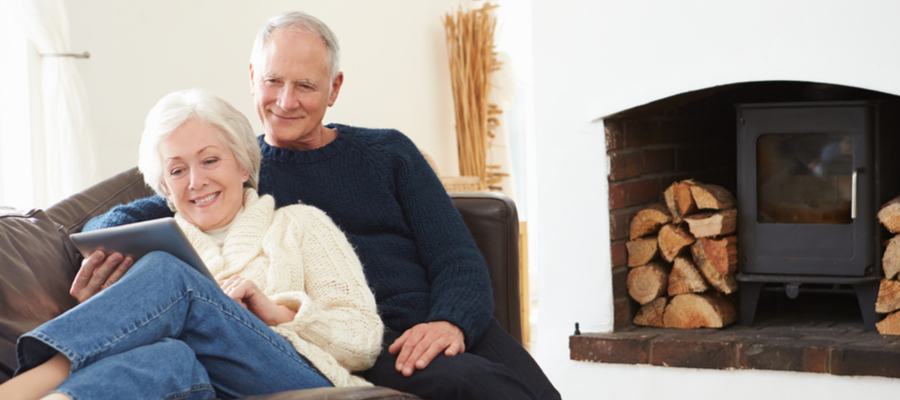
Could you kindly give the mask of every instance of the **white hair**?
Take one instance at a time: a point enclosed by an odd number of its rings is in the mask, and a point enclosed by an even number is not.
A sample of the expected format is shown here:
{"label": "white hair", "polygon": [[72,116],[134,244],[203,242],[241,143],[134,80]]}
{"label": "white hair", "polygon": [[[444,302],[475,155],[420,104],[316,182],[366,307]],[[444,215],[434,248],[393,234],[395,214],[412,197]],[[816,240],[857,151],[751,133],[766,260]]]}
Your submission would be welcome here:
{"label": "white hair", "polygon": [[306,13],[298,11],[293,11],[280,14],[272,18],[261,28],[256,37],[251,54],[251,63],[258,66],[262,61],[263,53],[270,37],[276,31],[280,29],[299,29],[317,35],[326,46],[328,53],[328,63],[330,79],[334,80],[340,71],[340,47],[336,36],[322,21]]}
{"label": "white hair", "polygon": [[138,168],[143,175],[146,184],[162,197],[169,200],[162,184],[163,172],[162,158],[158,145],[184,123],[192,119],[207,124],[215,129],[220,140],[232,151],[239,166],[250,173],[246,185],[258,190],[258,183],[261,155],[258,141],[247,118],[240,112],[227,102],[200,89],[190,89],[170,93],[162,98],[148,113],[139,148]]}

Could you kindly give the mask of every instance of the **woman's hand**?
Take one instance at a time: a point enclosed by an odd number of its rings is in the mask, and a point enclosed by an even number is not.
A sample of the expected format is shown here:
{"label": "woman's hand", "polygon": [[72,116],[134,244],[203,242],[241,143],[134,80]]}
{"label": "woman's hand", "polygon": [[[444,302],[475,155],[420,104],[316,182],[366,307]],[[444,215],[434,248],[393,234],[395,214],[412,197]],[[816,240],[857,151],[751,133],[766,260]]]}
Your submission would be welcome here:
{"label": "woman's hand", "polygon": [[224,293],[254,314],[269,326],[275,326],[283,323],[292,321],[296,312],[284,306],[276,304],[263,293],[254,282],[238,275],[235,275],[225,280],[218,282]]}
{"label": "woman's hand", "polygon": [[79,303],[84,302],[101,291],[119,280],[128,270],[133,264],[133,259],[130,257],[123,257],[122,254],[113,252],[107,256],[103,251],[97,250],[88,257],[83,260],[82,265],[75,278],[70,289],[70,295],[78,300]]}

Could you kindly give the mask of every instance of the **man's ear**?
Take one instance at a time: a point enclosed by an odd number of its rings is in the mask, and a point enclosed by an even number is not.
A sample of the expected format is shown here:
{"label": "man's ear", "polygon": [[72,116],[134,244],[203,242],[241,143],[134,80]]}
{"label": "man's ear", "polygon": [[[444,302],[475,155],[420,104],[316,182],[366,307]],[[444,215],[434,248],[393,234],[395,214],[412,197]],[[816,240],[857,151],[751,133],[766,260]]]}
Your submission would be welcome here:
{"label": "man's ear", "polygon": [[250,87],[251,95],[255,95],[254,90],[254,70],[252,60],[249,64]]}
{"label": "man's ear", "polygon": [[331,107],[335,102],[338,96],[341,87],[343,82],[344,77],[343,72],[339,72],[332,82],[331,87],[331,93],[330,91],[328,106]]}

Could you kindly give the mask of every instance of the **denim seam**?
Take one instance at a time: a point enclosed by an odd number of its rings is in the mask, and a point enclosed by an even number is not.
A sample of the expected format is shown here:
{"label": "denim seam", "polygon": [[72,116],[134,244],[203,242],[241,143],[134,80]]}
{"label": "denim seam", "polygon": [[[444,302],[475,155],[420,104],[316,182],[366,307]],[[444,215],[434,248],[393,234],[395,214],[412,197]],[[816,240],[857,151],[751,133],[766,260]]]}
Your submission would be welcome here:
{"label": "denim seam", "polygon": [[215,394],[215,390],[211,384],[193,384],[188,390],[176,393],[171,394],[164,397],[164,400],[172,400],[185,399],[189,397],[191,393],[202,391],[209,391]]}
{"label": "denim seam", "polygon": [[25,335],[31,337],[39,341],[45,345],[62,354],[68,358],[71,364],[70,369],[70,373],[76,371],[84,361],[84,357],[78,356],[74,351],[43,332],[35,330]]}

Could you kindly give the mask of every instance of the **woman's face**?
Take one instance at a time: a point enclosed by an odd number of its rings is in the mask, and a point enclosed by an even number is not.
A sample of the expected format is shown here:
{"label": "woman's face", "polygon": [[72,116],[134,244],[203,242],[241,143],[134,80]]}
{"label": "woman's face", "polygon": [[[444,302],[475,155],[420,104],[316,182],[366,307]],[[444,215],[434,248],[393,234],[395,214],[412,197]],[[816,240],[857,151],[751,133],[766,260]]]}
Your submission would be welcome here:
{"label": "woman's face", "polygon": [[171,201],[180,215],[203,231],[224,227],[232,221],[242,207],[243,193],[243,183],[248,180],[249,172],[244,170],[237,162],[232,152],[219,138],[218,132],[212,126],[191,118],[171,133],[159,145],[163,168],[163,185]]}

